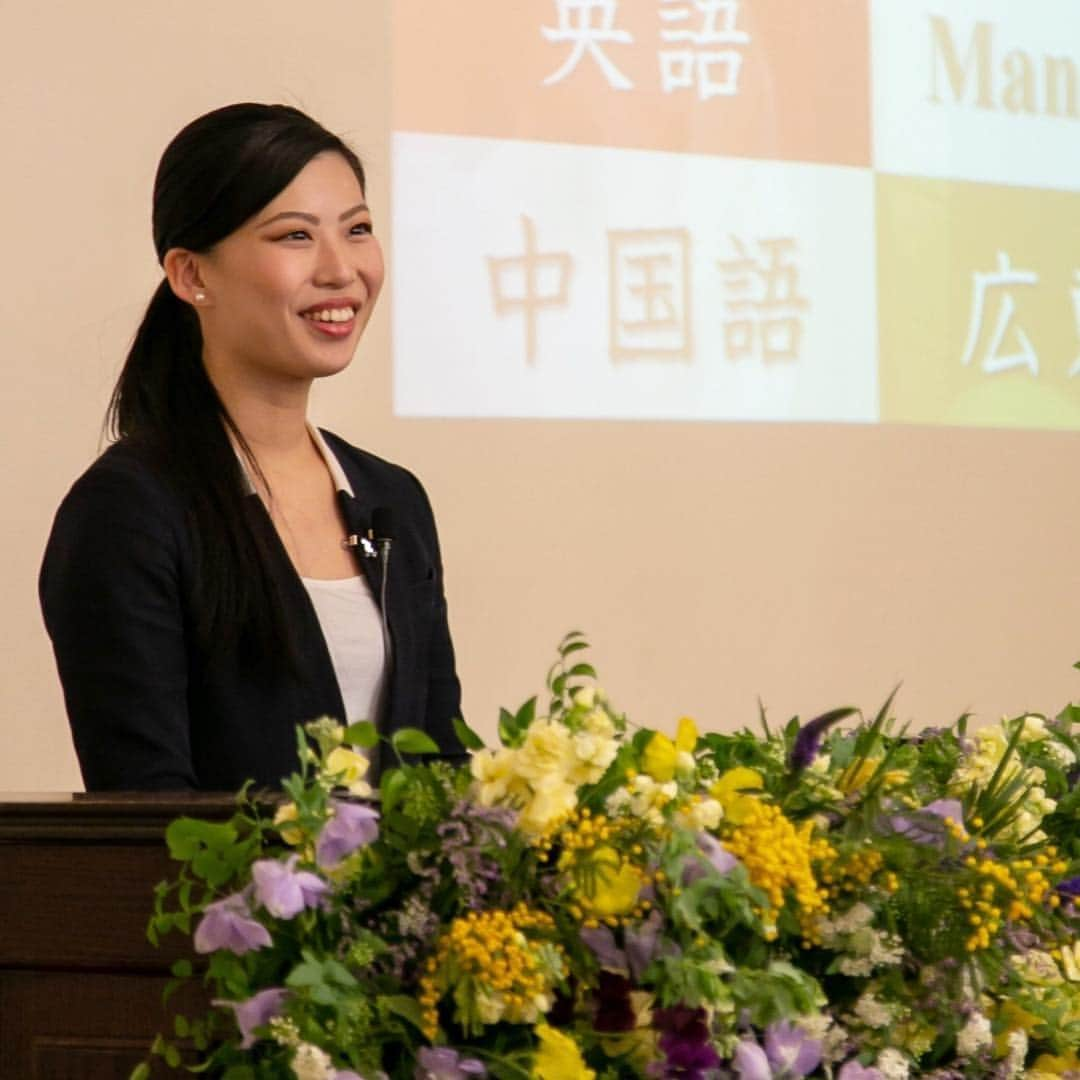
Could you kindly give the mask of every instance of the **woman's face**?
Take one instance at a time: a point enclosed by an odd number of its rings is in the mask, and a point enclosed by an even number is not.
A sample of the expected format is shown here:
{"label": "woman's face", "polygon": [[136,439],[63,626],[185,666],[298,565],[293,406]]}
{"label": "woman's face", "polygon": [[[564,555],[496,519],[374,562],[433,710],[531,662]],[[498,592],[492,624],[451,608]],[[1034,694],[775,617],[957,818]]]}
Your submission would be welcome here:
{"label": "woman's face", "polygon": [[202,324],[208,371],[242,377],[306,380],[342,370],[350,361],[379,294],[385,272],[381,248],[372,231],[372,221],[360,183],[344,157],[330,151],[315,157],[273,201],[209,252],[198,256],[198,269],[206,299],[196,305]]}

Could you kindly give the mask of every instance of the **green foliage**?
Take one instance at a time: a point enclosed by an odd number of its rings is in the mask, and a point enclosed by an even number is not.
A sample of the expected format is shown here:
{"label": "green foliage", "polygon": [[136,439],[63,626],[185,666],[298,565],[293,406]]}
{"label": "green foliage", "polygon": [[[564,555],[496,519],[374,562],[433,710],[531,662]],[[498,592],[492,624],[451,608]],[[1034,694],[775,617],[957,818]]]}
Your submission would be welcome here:
{"label": "green foliage", "polygon": [[[484,752],[484,781],[434,758],[438,748],[424,731],[404,728],[384,738],[369,722],[343,727],[324,717],[298,730],[299,769],[283,785],[285,816],[242,791],[236,813],[227,822],[175,821],[165,837],[179,873],[155,887],[149,939],[194,932],[209,904],[222,900],[269,930],[273,945],[176,961],[167,993],[200,978],[216,1001],[238,1003],[269,987],[287,990],[273,1033],[241,1051],[233,1008],[219,1005],[204,1017],[175,1016],[171,1033],[155,1041],[149,1057],[172,1068],[180,1066],[178,1039],[201,1055],[192,1072],[241,1080],[284,1080],[298,1042],[324,1049],[337,1069],[411,1079],[419,1050],[434,1040],[482,1061],[495,1080],[528,1080],[534,1070],[538,1024],[549,1007],[569,1018],[562,1027],[599,1078],[642,1077],[658,1051],[650,1020],[661,1005],[700,1009],[728,1072],[735,1046],[783,1019],[843,1024],[847,1059],[870,1065],[894,1041],[910,1058],[911,1076],[956,1067],[958,1030],[977,1009],[1001,1019],[1008,1001],[1031,1016],[1029,1059],[1080,1047],[1080,978],[1062,976],[1053,948],[1068,956],[1080,930],[1074,913],[1051,902],[1053,883],[1080,872],[1080,787],[1073,782],[1080,706],[1068,706],[1058,717],[1008,720],[983,760],[972,751],[981,736],[968,719],[915,735],[892,717],[895,690],[870,720],[844,707],[810,721],[822,740],[813,761],[803,760],[803,722],[769,723],[762,708],[758,729],[679,738],[629,726],[597,687],[584,636],[574,631],[561,642],[542,695],[499,714],[500,753]],[[331,867],[319,864],[319,837],[333,820],[355,816],[356,784],[347,793],[326,760],[340,746],[370,751],[380,743],[392,761],[379,778],[377,829]],[[251,868],[264,859],[319,879],[329,893],[294,913],[271,915]],[[638,1028],[616,1034],[597,1030],[602,967],[625,978]],[[517,1005],[497,980],[507,971],[533,973]],[[453,729],[466,750],[483,751],[480,737],[459,719]],[[952,1074],[971,1080],[998,1062],[988,1058]],[[890,1023],[863,1023],[859,1009],[886,1009]],[[1058,974],[1054,979],[1022,970],[1032,956]],[[941,807],[958,805],[963,821],[944,825]],[[836,1076],[843,1061],[836,1057],[816,1074]],[[984,943],[974,931],[998,919]],[[131,1075],[147,1080],[148,1061]]]}

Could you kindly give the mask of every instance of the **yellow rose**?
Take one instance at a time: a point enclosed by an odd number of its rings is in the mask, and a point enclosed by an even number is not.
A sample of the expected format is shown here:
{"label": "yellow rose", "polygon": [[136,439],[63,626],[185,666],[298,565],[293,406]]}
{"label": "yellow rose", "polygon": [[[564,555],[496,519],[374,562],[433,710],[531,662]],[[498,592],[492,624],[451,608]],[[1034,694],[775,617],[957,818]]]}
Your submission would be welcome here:
{"label": "yellow rose", "polygon": [[665,783],[674,779],[678,754],[675,743],[668,736],[655,731],[642,752],[640,765],[644,772],[659,783]]}
{"label": "yellow rose", "polygon": [[506,748],[501,748],[495,751],[485,748],[474,753],[470,761],[470,768],[477,785],[476,797],[482,806],[495,806],[512,796],[527,794],[524,783],[518,776],[516,770],[516,751]]}
{"label": "yellow rose", "polygon": [[565,780],[576,764],[570,732],[563,724],[546,719],[534,721],[530,726],[524,742],[518,752],[516,765],[518,773],[534,786],[549,777]]}
{"label": "yellow rose", "polygon": [[528,835],[540,835],[547,832],[562,819],[568,816],[577,806],[576,787],[553,776],[537,786],[523,807],[518,822],[518,827]]}
{"label": "yellow rose", "polygon": [[764,779],[758,771],[743,766],[738,766],[726,771],[710,788],[709,794],[722,805],[724,819],[736,825],[743,824],[749,811],[756,804],[756,796],[744,792],[761,790],[764,786]]}
{"label": "yellow rose", "polygon": [[578,1046],[571,1038],[543,1023],[535,1028],[539,1041],[539,1046],[534,1057],[532,1075],[536,1080],[595,1080],[595,1072],[586,1066]]}

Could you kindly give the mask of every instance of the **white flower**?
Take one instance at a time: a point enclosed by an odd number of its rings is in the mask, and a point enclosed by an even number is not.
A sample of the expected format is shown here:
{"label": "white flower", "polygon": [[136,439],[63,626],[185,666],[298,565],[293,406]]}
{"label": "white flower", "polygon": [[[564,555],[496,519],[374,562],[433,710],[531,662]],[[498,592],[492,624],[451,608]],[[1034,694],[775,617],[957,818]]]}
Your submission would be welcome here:
{"label": "white flower", "polygon": [[889,1048],[882,1051],[875,1062],[875,1066],[881,1073],[884,1080],[907,1080],[910,1074],[910,1061],[898,1050]]}
{"label": "white flower", "polygon": [[832,928],[835,933],[843,935],[848,935],[871,925],[874,919],[874,912],[868,905],[860,901],[832,921]]}
{"label": "white flower", "polygon": [[572,739],[573,749],[578,765],[571,771],[570,780],[576,784],[595,783],[602,776],[616,755],[618,747],[614,739],[585,731],[577,734]]}
{"label": "white flower", "polygon": [[1043,740],[1047,737],[1048,732],[1043,718],[1032,714],[1028,714],[1021,718],[1022,729],[1020,737],[1020,741],[1024,743]]}
{"label": "white flower", "polygon": [[703,798],[698,801],[692,802],[682,810],[679,816],[681,825],[693,831],[713,831],[717,829],[723,817],[723,806],[719,801],[711,798]]}
{"label": "white flower", "polygon": [[1043,950],[1031,949],[1025,953],[1011,956],[1010,963],[1025,982],[1030,984],[1047,986],[1060,985],[1063,981],[1060,970],[1052,955]]}
{"label": "white flower", "polygon": [[1005,1064],[1010,1078],[1020,1077],[1023,1073],[1029,1047],[1028,1037],[1024,1029],[1017,1029],[1009,1032],[1007,1039],[1008,1050]]}
{"label": "white flower", "polygon": [[1056,739],[1049,739],[1046,744],[1045,749],[1048,755],[1063,769],[1068,769],[1076,764],[1076,756],[1070,748]]}
{"label": "white flower", "polygon": [[591,686],[585,686],[575,690],[573,694],[574,705],[587,709],[591,709],[595,703],[596,695],[595,687]]}
{"label": "white flower", "polygon": [[291,1062],[292,1068],[298,1080],[332,1080],[333,1073],[331,1060],[325,1052],[312,1044],[302,1043],[297,1047]]}
{"label": "white flower", "polygon": [[505,1009],[505,1000],[501,992],[481,988],[476,992],[475,1001],[478,1019],[485,1025],[497,1023],[502,1019]]}
{"label": "white flower", "polygon": [[964,1026],[957,1034],[957,1051],[961,1057],[971,1058],[976,1056],[980,1051],[989,1047],[993,1040],[991,1024],[988,1018],[976,1010],[969,1017]]}
{"label": "white flower", "polygon": [[602,709],[597,708],[592,710],[585,718],[583,727],[586,732],[604,739],[610,739],[615,737],[615,726],[610,716]]}
{"label": "white flower", "polygon": [[855,1016],[866,1026],[873,1029],[885,1028],[890,1025],[893,1019],[892,1011],[887,1005],[876,998],[872,991],[865,991],[857,1001],[854,1008]]}

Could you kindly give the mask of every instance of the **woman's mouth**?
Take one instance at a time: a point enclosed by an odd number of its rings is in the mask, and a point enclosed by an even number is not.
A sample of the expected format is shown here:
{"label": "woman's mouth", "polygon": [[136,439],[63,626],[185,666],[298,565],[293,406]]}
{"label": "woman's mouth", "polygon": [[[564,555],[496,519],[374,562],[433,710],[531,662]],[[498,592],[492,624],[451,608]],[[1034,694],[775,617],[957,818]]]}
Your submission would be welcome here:
{"label": "woman's mouth", "polygon": [[351,333],[355,325],[357,310],[352,304],[346,305],[335,305],[310,308],[301,313],[301,317],[311,324],[313,330],[319,334],[332,337],[346,337]]}

